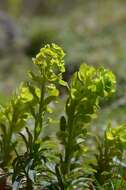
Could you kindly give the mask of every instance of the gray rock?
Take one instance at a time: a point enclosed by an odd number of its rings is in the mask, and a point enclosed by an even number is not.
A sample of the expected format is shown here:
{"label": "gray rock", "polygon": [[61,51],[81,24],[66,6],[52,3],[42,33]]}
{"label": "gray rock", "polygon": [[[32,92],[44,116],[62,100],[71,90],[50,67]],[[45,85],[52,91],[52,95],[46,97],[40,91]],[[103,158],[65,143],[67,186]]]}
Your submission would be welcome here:
{"label": "gray rock", "polygon": [[11,53],[17,51],[15,52],[19,51],[23,51],[22,50],[26,44],[25,45],[25,41],[23,35],[21,31],[21,29],[12,18],[13,17],[11,17],[6,13],[2,11],[0,11],[0,55],[4,55],[6,53]]}

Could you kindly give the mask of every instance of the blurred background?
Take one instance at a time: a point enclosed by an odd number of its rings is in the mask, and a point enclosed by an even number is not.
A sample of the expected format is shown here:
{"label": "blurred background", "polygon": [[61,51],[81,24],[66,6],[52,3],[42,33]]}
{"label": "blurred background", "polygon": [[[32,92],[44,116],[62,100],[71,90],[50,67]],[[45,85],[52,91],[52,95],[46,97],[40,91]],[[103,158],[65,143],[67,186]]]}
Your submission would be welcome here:
{"label": "blurred background", "polygon": [[[52,43],[53,42],[58,44],[63,48],[66,53],[66,71],[64,78],[68,80],[72,73],[77,70],[80,64],[84,62],[96,66],[104,66],[111,69],[115,74],[117,78],[117,93],[111,99],[101,103],[102,105],[102,110],[99,119],[94,122],[99,126],[107,124],[109,118],[114,124],[126,122],[126,46],[126,0],[50,0],[0,0],[0,103],[3,104],[5,103],[22,80],[25,80],[27,70],[32,67],[31,60],[39,50],[43,46],[48,43]],[[62,109],[62,102],[59,106],[59,109]]]}

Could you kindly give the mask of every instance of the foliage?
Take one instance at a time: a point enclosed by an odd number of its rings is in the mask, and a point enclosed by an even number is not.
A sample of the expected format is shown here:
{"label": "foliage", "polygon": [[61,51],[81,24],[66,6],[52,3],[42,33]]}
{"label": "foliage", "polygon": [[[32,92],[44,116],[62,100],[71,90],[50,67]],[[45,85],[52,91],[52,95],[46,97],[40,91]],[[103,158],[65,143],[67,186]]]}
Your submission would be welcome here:
{"label": "foliage", "polygon": [[43,149],[41,146],[41,138],[39,138],[40,135],[43,127],[43,123],[46,116],[46,112],[50,112],[52,111],[49,105],[51,102],[55,100],[59,93],[56,85],[61,84],[65,84],[62,79],[62,73],[65,71],[63,57],[64,57],[64,53],[62,49],[54,44],[51,45],[47,45],[43,48],[40,51],[37,55],[35,59],[33,59],[33,62],[37,68],[38,74],[35,70],[35,72],[29,72],[29,76],[32,80],[23,85],[20,91],[20,95],[22,100],[24,104],[27,104],[28,110],[28,112],[32,118],[34,123],[33,136],[32,134],[27,127],[26,130],[28,135],[28,139],[26,139],[25,135],[21,133],[20,134],[22,137],[25,143],[26,149],[26,153],[25,151],[24,155],[19,156],[17,152],[17,156],[18,155],[16,159],[13,164],[14,168],[14,173],[17,173],[16,174],[13,178],[14,184],[15,186],[15,181],[16,179],[16,184],[16,185],[20,185],[17,183],[17,180],[20,184],[21,179],[25,177],[26,177],[27,187],[25,188],[29,189],[33,189],[32,184],[34,182],[34,178],[37,171],[35,173],[35,169],[39,169],[38,165],[41,165],[42,160],[45,161],[46,159],[44,155],[44,150],[48,148]]}
{"label": "foliage", "polygon": [[[124,182],[126,181],[123,178],[123,171],[125,168],[124,160],[123,156],[123,152],[125,148],[126,145],[125,144],[126,139],[125,135],[126,127],[125,125],[117,126],[119,127],[113,128],[110,123],[104,132],[104,136],[102,137],[96,137],[97,147],[97,153],[95,154],[96,160],[96,164],[92,167],[96,170],[95,175],[96,179],[99,183],[99,184],[103,185],[108,188],[112,184],[114,180],[118,180],[126,185]],[[114,183],[113,185],[116,190],[118,184]]]}
{"label": "foliage", "polygon": [[[50,44],[40,49],[40,51],[33,60],[34,67],[36,68],[28,73],[29,78],[30,79],[21,84],[19,88],[7,105],[3,107],[1,105],[0,118],[0,128],[1,132],[0,141],[0,150],[1,184],[4,189],[10,184],[10,188],[15,190],[22,189],[30,190],[35,189],[73,190],[84,189],[88,190],[97,189],[103,189],[107,190],[112,189],[125,188],[125,160],[126,126],[122,125],[114,128],[109,124],[105,131],[103,136],[95,136],[92,132],[90,126],[93,119],[98,115],[98,111],[100,107],[100,99],[107,99],[115,93],[116,80],[113,73],[103,67],[97,68],[86,64],[82,64],[77,72],[75,72],[71,78],[70,83],[65,82],[62,75],[65,71],[64,60],[64,52],[57,44]],[[44,131],[45,127],[48,130],[54,118],[52,118],[51,113],[55,111],[56,101],[58,97],[62,99],[59,92],[60,86],[66,87],[67,97],[64,108],[64,112],[60,114],[59,125],[59,130],[55,136],[45,136]],[[94,149],[89,150],[89,144],[94,143]]]}

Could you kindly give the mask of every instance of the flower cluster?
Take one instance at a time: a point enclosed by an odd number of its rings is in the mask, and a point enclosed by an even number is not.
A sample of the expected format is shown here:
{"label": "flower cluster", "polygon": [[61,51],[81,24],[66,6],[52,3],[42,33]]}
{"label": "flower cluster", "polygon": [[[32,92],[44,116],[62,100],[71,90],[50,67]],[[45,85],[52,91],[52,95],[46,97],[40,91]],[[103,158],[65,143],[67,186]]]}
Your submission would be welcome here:
{"label": "flower cluster", "polygon": [[62,79],[62,73],[64,73],[65,72],[64,61],[63,59],[65,55],[63,50],[57,45],[55,44],[50,44],[52,45],[47,45],[43,48],[40,49],[40,51],[33,60],[34,64],[38,66],[41,72],[48,81],[56,81],[60,79]]}

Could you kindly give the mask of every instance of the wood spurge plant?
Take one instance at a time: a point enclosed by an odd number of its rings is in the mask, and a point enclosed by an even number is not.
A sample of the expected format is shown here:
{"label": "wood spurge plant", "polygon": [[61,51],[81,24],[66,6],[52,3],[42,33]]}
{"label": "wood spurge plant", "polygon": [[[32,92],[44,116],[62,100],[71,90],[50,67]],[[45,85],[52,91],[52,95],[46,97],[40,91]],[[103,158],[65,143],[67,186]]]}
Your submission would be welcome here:
{"label": "wood spurge plant", "polygon": [[[21,84],[19,88],[12,97],[8,104],[0,107],[0,190],[12,189],[15,190],[72,190],[94,190],[98,189],[113,190],[126,189],[126,175],[125,170],[126,166],[125,162],[126,134],[126,125],[121,125],[114,127],[109,123],[105,130],[103,135],[98,135],[93,133],[90,125],[92,121],[98,114],[101,100],[108,98],[115,92],[116,84],[116,80],[114,74],[110,71],[102,67],[98,68],[85,64],[81,64],[79,70],[74,73],[69,82],[63,81],[63,73],[65,72],[64,57],[64,52],[57,44],[50,44],[41,49],[33,60],[33,63],[35,67],[34,71],[29,71],[28,75],[29,79]],[[59,129],[51,135],[45,132],[45,128],[48,132],[49,127],[53,125],[52,121],[56,118],[51,113],[56,111],[56,107],[61,105],[54,103],[58,100],[62,99],[59,90],[62,86],[66,89],[66,101],[63,112],[59,114]],[[88,147],[92,142],[93,148]]]}

